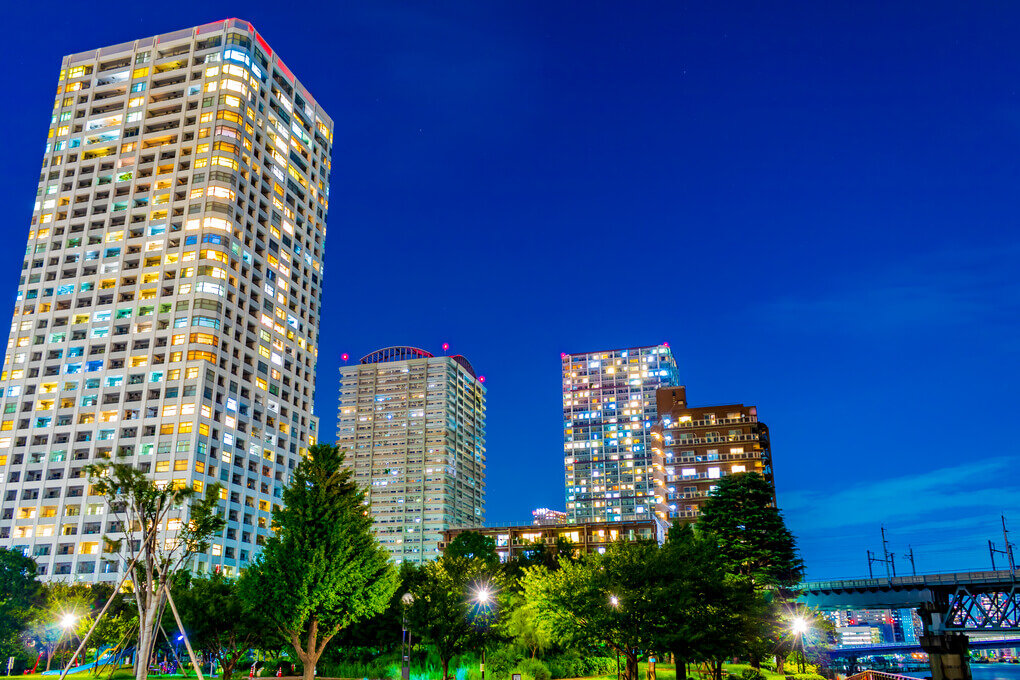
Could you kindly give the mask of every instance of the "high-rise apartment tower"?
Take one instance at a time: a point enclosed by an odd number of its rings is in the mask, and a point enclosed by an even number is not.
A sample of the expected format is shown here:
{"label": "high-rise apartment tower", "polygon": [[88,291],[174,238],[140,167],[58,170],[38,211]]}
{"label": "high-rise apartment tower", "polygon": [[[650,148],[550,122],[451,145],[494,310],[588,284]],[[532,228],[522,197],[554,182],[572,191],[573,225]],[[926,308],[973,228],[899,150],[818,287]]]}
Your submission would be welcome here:
{"label": "high-rise apartment tower", "polygon": [[666,512],[662,457],[653,450],[651,431],[657,420],[656,392],[659,387],[678,385],[678,369],[669,347],[664,345],[562,355],[563,411],[566,508],[571,522],[598,522],[643,519],[653,515],[663,518]]}
{"label": "high-rise apartment tower", "polygon": [[709,406],[688,406],[685,386],[660,389],[657,394],[659,421],[652,431],[653,447],[664,460],[668,517],[672,519],[695,519],[723,476],[748,472],[761,473],[769,483],[773,484],[772,460],[768,428],[758,417],[757,407],[737,403]]}
{"label": "high-rise apartment tower", "polygon": [[121,564],[104,550],[103,535],[116,537],[121,529],[105,512],[104,498],[91,495],[83,466],[120,456],[162,483],[200,488],[219,482],[227,527],[191,567],[235,573],[251,559],[269,534],[270,514],[302,453],[317,437],[312,409],[333,123],[249,22],[230,19],[68,56],[62,62],[0,385],[0,545],[18,547],[36,559],[43,577],[114,581]]}
{"label": "high-rise apartment tower", "polygon": [[358,364],[341,366],[337,445],[348,451],[347,458],[357,483],[366,490],[376,536],[395,561],[425,562],[437,558],[443,530],[483,524],[485,515],[485,430],[486,404],[483,380],[463,356],[436,356],[417,348],[400,346],[381,349],[362,358]]}

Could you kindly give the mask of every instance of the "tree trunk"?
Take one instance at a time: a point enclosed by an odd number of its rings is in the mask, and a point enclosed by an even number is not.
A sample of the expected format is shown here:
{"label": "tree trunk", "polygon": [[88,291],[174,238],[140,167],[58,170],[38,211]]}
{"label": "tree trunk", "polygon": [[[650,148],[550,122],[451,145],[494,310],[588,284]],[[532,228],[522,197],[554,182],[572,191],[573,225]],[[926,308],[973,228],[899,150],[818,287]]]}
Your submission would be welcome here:
{"label": "tree trunk", "polygon": [[241,653],[236,654],[224,654],[220,662],[221,670],[221,676],[222,680],[231,680],[234,671],[240,659]]}
{"label": "tree trunk", "polygon": [[139,619],[139,627],[138,644],[136,652],[135,680],[146,680],[148,673],[148,669],[155,643],[155,631],[157,624],[157,616],[159,609],[158,602],[149,601],[149,605],[144,612],[140,612]]}
{"label": "tree trunk", "polygon": [[448,668],[449,666],[449,658],[443,657],[441,658],[442,678],[444,680],[449,680]]}
{"label": "tree trunk", "polygon": [[785,674],[785,657],[780,654],[775,654],[776,668],[776,672],[779,674]]}
{"label": "tree trunk", "polygon": [[629,649],[625,654],[626,664],[626,674],[627,680],[639,680],[639,674],[637,654]]}
{"label": "tree trunk", "polygon": [[314,680],[315,676],[315,669],[320,653],[317,647],[318,639],[318,620],[313,616],[310,620],[309,630],[306,650],[302,659],[304,663],[303,674],[303,680]]}
{"label": "tree trunk", "polygon": [[46,653],[47,658],[45,670],[44,672],[48,672],[51,670],[51,666],[53,655],[53,650],[47,650],[47,655]]}
{"label": "tree trunk", "polygon": [[678,654],[674,653],[674,662],[675,666],[676,680],[687,680],[687,669],[686,662]]}

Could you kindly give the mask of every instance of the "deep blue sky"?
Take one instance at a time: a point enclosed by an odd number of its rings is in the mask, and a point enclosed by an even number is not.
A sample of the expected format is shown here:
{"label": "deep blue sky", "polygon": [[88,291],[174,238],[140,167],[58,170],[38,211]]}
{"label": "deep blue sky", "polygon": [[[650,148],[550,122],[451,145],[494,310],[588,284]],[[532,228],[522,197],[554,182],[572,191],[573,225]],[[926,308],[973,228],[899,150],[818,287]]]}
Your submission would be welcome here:
{"label": "deep blue sky", "polygon": [[814,578],[866,573],[865,549],[879,549],[879,525],[885,522],[898,553],[913,544],[919,570],[988,566],[986,538],[996,538],[999,512],[1007,512],[1020,538],[1016,396],[1020,295],[1017,220],[1020,167],[1020,7],[1012,3],[783,2],[779,3],[465,2],[167,3],[10,3],[1,54],[6,126],[0,189],[4,233],[14,245],[0,256],[0,289],[15,291],[60,56],[232,16],[250,19],[336,122],[317,403],[325,436],[334,433],[338,359],[398,343],[464,353],[488,379],[488,519],[523,520],[535,506],[563,507],[559,352],[671,342],[692,404],[751,402],[771,428],[779,499]]}

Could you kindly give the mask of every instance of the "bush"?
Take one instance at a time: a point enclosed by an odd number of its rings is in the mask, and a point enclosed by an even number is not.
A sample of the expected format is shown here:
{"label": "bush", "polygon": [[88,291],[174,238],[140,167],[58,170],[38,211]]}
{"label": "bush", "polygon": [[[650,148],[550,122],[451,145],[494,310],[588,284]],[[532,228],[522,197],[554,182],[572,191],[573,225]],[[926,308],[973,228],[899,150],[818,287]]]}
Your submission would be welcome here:
{"label": "bush", "polygon": [[536,659],[527,658],[521,660],[517,666],[518,670],[523,674],[529,675],[535,680],[551,680],[551,672],[547,665],[540,660]]}
{"label": "bush", "polygon": [[488,653],[486,657],[486,668],[490,673],[492,678],[501,679],[510,677],[513,670],[522,657],[516,648],[509,646],[500,647]]}
{"label": "bush", "polygon": [[615,673],[616,667],[615,657],[593,656],[581,656],[575,652],[570,652],[551,657],[545,660],[553,678],[573,678],[599,676]]}
{"label": "bush", "polygon": [[742,671],[740,676],[742,680],[764,680],[767,678],[762,671],[754,668],[746,668]]}

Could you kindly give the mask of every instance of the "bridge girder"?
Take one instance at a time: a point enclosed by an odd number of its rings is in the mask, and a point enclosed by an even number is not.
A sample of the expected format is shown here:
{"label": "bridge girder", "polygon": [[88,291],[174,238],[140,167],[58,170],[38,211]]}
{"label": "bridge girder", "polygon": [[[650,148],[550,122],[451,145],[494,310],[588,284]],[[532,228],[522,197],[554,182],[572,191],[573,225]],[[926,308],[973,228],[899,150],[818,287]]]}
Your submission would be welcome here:
{"label": "bridge girder", "polygon": [[1020,589],[1015,585],[1009,588],[981,589],[974,593],[972,588],[961,587],[949,596],[947,612],[942,624],[943,630],[964,632],[969,630],[1010,631],[1020,629]]}
{"label": "bridge girder", "polygon": [[797,599],[806,605],[825,610],[845,609],[918,608],[924,621],[926,634],[935,634],[977,631],[1020,631],[1020,588],[1015,574],[1008,572],[981,572],[884,579],[862,579],[804,584]]}

